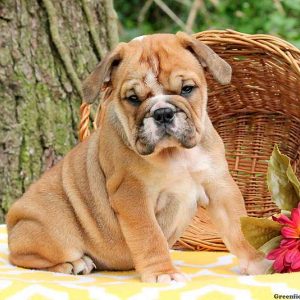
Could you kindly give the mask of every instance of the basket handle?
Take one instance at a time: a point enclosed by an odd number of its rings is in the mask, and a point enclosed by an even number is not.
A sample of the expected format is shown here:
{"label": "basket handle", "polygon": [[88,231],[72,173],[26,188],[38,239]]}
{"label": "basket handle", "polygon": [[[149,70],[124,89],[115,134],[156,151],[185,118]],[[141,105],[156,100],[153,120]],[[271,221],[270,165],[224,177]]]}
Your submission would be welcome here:
{"label": "basket handle", "polygon": [[79,133],[79,140],[82,141],[90,135],[90,131],[89,127],[90,123],[90,113],[91,105],[85,102],[83,102],[80,107],[80,114]]}
{"label": "basket handle", "polygon": [[[88,102],[83,102],[80,107],[80,119],[78,133],[79,131],[79,140],[82,141],[86,139],[91,134],[90,129],[90,122],[91,104],[87,103]],[[107,106],[109,102],[109,97],[111,93],[111,89],[106,87],[104,88],[103,88],[101,92],[99,104],[96,113],[94,121],[92,124],[93,126],[93,130],[96,130],[99,126],[100,128],[103,121]]]}

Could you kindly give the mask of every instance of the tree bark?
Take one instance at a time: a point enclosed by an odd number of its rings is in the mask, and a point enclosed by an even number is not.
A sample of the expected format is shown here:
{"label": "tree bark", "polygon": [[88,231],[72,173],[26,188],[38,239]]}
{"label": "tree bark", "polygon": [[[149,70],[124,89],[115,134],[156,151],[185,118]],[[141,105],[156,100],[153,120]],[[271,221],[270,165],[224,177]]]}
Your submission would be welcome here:
{"label": "tree bark", "polygon": [[0,3],[0,162],[0,222],[4,221],[5,214],[14,200],[21,196],[31,183],[69,151],[77,142],[77,135],[79,111],[81,100],[81,81],[95,66],[105,53],[117,43],[116,17],[111,0],[65,0],[61,1],[47,0],[5,0]]}

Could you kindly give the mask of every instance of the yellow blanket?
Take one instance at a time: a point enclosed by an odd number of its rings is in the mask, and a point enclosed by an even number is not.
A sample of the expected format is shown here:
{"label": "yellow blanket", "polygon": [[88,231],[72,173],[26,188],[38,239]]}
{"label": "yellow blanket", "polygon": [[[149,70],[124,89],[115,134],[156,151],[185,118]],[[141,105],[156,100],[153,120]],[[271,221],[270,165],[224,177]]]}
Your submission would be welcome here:
{"label": "yellow blanket", "polygon": [[15,267],[9,264],[8,259],[7,237],[5,225],[0,225],[0,299],[18,300],[33,299],[102,299],[116,300],[121,299],[143,300],[160,299],[182,300],[203,299],[223,300],[232,299],[239,299],[243,300],[254,299],[280,299],[279,295],[293,295],[294,299],[300,299],[300,273],[256,276],[242,276],[238,274],[237,261],[233,256],[225,252],[220,253],[212,252],[192,252],[170,251],[175,264],[192,280],[186,283],[156,284],[149,284],[141,283],[135,272],[96,272],[90,275],[80,275],[76,276],[47,272],[29,270]]}

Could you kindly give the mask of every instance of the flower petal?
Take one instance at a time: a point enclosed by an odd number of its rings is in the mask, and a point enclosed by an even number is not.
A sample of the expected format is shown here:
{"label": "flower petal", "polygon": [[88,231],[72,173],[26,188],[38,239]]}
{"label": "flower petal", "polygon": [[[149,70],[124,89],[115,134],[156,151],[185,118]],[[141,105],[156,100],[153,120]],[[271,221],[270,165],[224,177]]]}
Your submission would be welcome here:
{"label": "flower petal", "polygon": [[299,231],[300,233],[300,208],[296,208],[292,209],[291,215],[291,219],[293,223],[293,226],[297,228]]}
{"label": "flower petal", "polygon": [[283,225],[289,225],[293,226],[294,224],[288,217],[283,214],[281,214],[278,218],[274,216],[272,216],[272,219],[277,222]]}
{"label": "flower petal", "polygon": [[280,243],[280,247],[288,248],[290,249],[295,247],[295,239],[289,239],[283,238]]}
{"label": "flower petal", "polygon": [[297,247],[296,245],[296,247],[292,249],[287,251],[285,255],[285,259],[284,259],[286,263],[290,263],[293,264],[297,259],[299,255],[300,258],[300,253]]}
{"label": "flower petal", "polygon": [[284,254],[282,254],[278,256],[273,264],[273,267],[275,271],[280,273],[281,272],[283,271],[285,267],[284,264]]}
{"label": "flower petal", "polygon": [[300,250],[300,239],[296,239],[290,238],[287,239],[285,238],[284,237],[280,243],[280,247],[290,249],[294,249],[292,248],[298,247]]}
{"label": "flower petal", "polygon": [[275,249],[271,251],[270,251],[266,257],[267,257],[267,259],[271,260],[275,260],[277,257],[285,253],[285,252],[289,249],[280,247]]}
{"label": "flower petal", "polygon": [[293,260],[291,263],[291,268],[294,270],[298,270],[300,267],[300,253],[299,249],[297,249],[298,251],[296,255],[294,255]]}
{"label": "flower petal", "polygon": [[299,238],[299,235],[296,229],[294,228],[289,227],[285,226],[281,229],[281,235],[282,233],[283,237],[288,238]]}

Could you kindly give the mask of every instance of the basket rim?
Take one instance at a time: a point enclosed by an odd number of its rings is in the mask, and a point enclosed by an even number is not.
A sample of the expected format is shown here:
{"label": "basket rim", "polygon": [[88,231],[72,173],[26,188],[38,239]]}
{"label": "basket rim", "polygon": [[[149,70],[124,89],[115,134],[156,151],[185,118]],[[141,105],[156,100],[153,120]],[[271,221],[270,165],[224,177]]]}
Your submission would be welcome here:
{"label": "basket rim", "polygon": [[209,30],[200,32],[193,34],[193,36],[208,45],[225,44],[233,44],[247,46],[254,46],[263,50],[264,52],[272,54],[283,60],[290,65],[295,73],[300,77],[300,49],[288,42],[276,36],[268,34],[249,34],[240,32],[230,29],[224,30]]}
{"label": "basket rim", "polygon": [[[246,115],[244,114],[251,115],[259,114],[264,115],[272,115],[276,114],[277,115],[286,116],[287,114],[286,112],[278,110],[271,111],[267,109],[262,109],[256,108],[255,110],[247,108],[244,108],[233,110],[232,111],[228,113],[224,113],[218,117],[216,117],[214,118],[214,122],[220,121],[220,120],[233,117],[237,115]],[[300,122],[300,118],[299,118],[296,116],[292,115],[288,115],[289,119],[296,122]]]}

